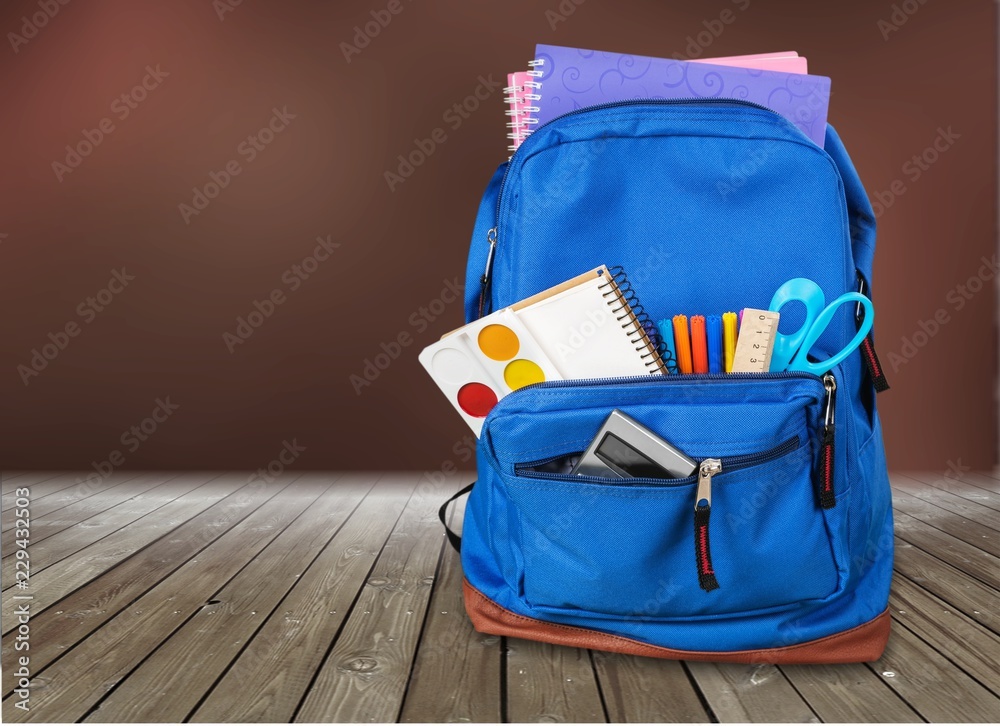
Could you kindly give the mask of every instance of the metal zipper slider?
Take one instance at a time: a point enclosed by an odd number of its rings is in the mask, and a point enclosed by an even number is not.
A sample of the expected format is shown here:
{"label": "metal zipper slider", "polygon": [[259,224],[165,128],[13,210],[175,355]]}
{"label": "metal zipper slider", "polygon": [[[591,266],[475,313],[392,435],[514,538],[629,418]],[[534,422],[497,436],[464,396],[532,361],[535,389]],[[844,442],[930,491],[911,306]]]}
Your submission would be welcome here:
{"label": "metal zipper slider", "polygon": [[488,230],[487,235],[487,240],[490,246],[487,257],[485,268],[481,280],[482,285],[485,286],[489,279],[493,259],[495,252],[497,240],[497,226]]}
{"label": "metal zipper slider", "polygon": [[833,426],[835,422],[835,399],[837,387],[836,380],[832,374],[828,373],[823,376],[823,384],[826,391],[826,401],[824,425],[827,427]]}
{"label": "metal zipper slider", "polygon": [[696,512],[699,508],[711,506],[711,484],[712,476],[722,472],[722,462],[718,459],[706,459],[700,463],[699,469],[697,493],[695,506]]}
{"label": "metal zipper slider", "polygon": [[481,318],[487,313],[486,306],[490,293],[489,287],[491,268],[495,252],[497,241],[497,234],[498,228],[495,227],[488,230],[487,235],[487,240],[490,246],[488,253],[484,271],[481,280],[481,286],[478,311],[478,317]]}
{"label": "metal zipper slider", "polygon": [[837,384],[833,374],[827,373],[823,378],[823,383],[826,390],[826,403],[820,453],[820,481],[819,496],[820,506],[825,509],[833,508],[836,504],[834,483],[835,443],[835,404]]}
{"label": "metal zipper slider", "polygon": [[719,584],[715,575],[710,552],[709,525],[711,506],[711,487],[712,477],[722,471],[722,462],[718,459],[704,459],[699,466],[698,483],[694,514],[694,527],[696,558],[699,584],[702,589],[708,592],[719,588]]}

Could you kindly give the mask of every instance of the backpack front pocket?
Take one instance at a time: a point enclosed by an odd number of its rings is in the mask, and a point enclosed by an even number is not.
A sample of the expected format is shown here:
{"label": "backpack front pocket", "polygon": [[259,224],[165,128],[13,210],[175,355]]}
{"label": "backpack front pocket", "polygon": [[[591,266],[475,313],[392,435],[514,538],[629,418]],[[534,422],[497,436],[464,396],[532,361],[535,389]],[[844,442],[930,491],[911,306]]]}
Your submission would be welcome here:
{"label": "backpack front pocket", "polygon": [[[816,377],[759,376],[749,380],[714,378],[692,380],[670,377],[654,381],[527,389],[519,394],[519,412],[509,403],[488,422],[487,431],[496,484],[504,489],[508,521],[516,521],[520,558],[518,595],[529,608],[541,613],[576,612],[596,617],[693,618],[772,609],[827,597],[838,591],[840,577],[825,510],[821,507],[816,475],[821,459],[824,388]],[[702,463],[698,475],[681,479],[624,479],[573,476],[558,472],[563,459],[583,451],[611,409],[619,408]],[[561,406],[575,400],[571,410]]]}

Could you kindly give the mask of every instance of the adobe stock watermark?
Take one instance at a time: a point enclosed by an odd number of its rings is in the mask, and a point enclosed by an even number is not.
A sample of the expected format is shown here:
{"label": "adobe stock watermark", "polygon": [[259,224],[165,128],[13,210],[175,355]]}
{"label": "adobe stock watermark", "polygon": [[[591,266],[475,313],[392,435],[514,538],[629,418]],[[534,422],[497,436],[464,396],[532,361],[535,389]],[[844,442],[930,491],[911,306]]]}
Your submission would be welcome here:
{"label": "adobe stock watermark", "polygon": [[965,478],[964,474],[972,471],[972,467],[962,464],[960,457],[957,461],[948,460],[946,463],[947,468],[943,474],[943,480],[949,485],[953,485],[963,483]]}
{"label": "adobe stock watermark", "polygon": [[546,10],[544,16],[551,30],[555,31],[559,23],[566,21],[576,12],[577,8],[585,4],[586,0],[560,0],[557,6]]}
{"label": "adobe stock watermark", "polygon": [[81,138],[72,144],[67,144],[65,148],[66,153],[62,161],[52,161],[51,166],[57,180],[62,183],[66,176],[75,170],[117,129],[115,119],[121,122],[129,118],[132,112],[156,90],[170,74],[160,68],[158,63],[155,67],[148,65],[145,68],[146,73],[137,84],[113,100],[109,108],[112,115],[102,118],[93,128],[81,130]]}
{"label": "adobe stock watermark", "polygon": [[725,514],[724,521],[732,533],[736,533],[742,528],[759,520],[758,511],[771,504],[774,498],[787,489],[792,480],[792,474],[800,465],[808,471],[811,458],[811,449],[807,442],[784,460],[783,467],[764,477],[758,477],[759,485],[743,492],[739,500],[739,506],[730,508]]}
{"label": "adobe stock watermark", "polygon": [[[947,129],[939,126],[936,137],[920,152],[914,155],[901,166],[900,172],[902,176],[912,184],[920,180],[940,158],[954,146],[955,142],[961,138],[961,134],[955,132],[950,125]],[[876,191],[870,198],[876,220],[880,218],[886,211],[894,205],[898,198],[904,195],[909,189],[904,178],[896,178],[883,190]]]}
{"label": "adobe stock watermark", "polygon": [[[387,4],[382,8],[370,10],[369,14],[370,18],[363,23],[355,26],[352,38],[353,43],[349,42],[341,42],[339,47],[349,65],[352,61],[352,57],[358,55],[371,44],[374,39],[380,35],[382,31],[388,27],[395,17],[403,12],[405,6],[402,0],[389,0]],[[406,0],[407,4],[413,0]]]}
{"label": "adobe stock watermark", "polygon": [[581,180],[586,178],[586,170],[604,155],[607,145],[607,137],[601,136],[587,143],[569,144],[564,157],[563,163],[559,165],[559,171],[548,180],[541,194],[534,194],[524,201],[523,219],[531,222],[547,214],[554,205],[558,206],[562,200],[575,197],[580,188]]}
{"label": "adobe stock watermark", "polygon": [[[149,415],[137,423],[128,427],[118,438],[124,450],[133,455],[179,408],[179,404],[171,403],[169,395],[154,400],[154,406]],[[115,471],[126,463],[126,456],[121,449],[113,449],[101,462],[91,461],[93,472],[82,479],[77,479],[77,484],[96,486],[108,479]]]}
{"label": "adobe stock watermark", "polygon": [[719,180],[716,184],[716,189],[723,199],[740,190],[765,167],[780,143],[774,141],[764,144],[757,144],[741,147],[745,152],[742,157],[731,159],[725,178]]}
{"label": "adobe stock watermark", "polygon": [[433,471],[425,471],[422,475],[415,491],[415,496],[421,497],[432,496],[437,496],[452,477],[460,472],[460,466],[468,463],[475,458],[476,444],[476,439],[470,432],[454,443],[451,452],[454,458],[445,459],[438,469]]}
{"label": "adobe stock watermark", "polygon": [[238,346],[244,343],[269,319],[273,316],[279,306],[288,301],[288,295],[298,290],[342,244],[332,240],[332,235],[316,236],[317,245],[312,253],[283,271],[279,279],[285,287],[275,287],[261,300],[253,299],[252,310],[248,313],[237,317],[235,330],[223,332],[222,339],[230,354],[233,354]]}
{"label": "adobe stock watermark", "polygon": [[83,324],[72,319],[56,331],[47,333],[48,341],[30,351],[29,364],[19,364],[16,370],[24,385],[28,386],[32,379],[36,377],[69,346],[72,339],[78,337],[83,331],[83,326],[88,325],[113,302],[117,295],[121,294],[135,278],[123,267],[119,270],[111,270],[111,277],[106,286],[86,298],[76,306],[75,311]]}
{"label": "adobe stock watermark", "polygon": [[215,539],[220,530],[226,529],[238,518],[246,516],[247,506],[252,503],[257,493],[265,490],[267,486],[278,480],[286,471],[308,448],[297,443],[297,438],[293,437],[290,442],[286,439],[282,441],[282,446],[277,455],[267,463],[260,467],[247,478],[247,485],[225,499],[225,503],[218,515],[204,528],[200,530],[197,536],[201,542],[208,543]]}
{"label": "adobe stock watermark", "polygon": [[[444,126],[439,126],[432,130],[427,137],[414,139],[412,151],[397,156],[398,163],[395,170],[385,170],[384,178],[391,193],[399,186],[411,178],[417,169],[425,164],[441,145],[450,138]],[[481,106],[482,102],[490,99],[504,84],[494,80],[492,74],[487,77],[478,76],[479,83],[472,92],[460,101],[455,103],[442,114],[442,121],[452,133],[457,132],[461,127]]]}
{"label": "adobe stock watermark", "polygon": [[[728,7],[722,9],[716,18],[705,19],[702,23],[704,29],[693,35],[688,35],[685,39],[687,43],[684,53],[674,52],[671,57],[676,60],[694,60],[698,58],[722,35],[726,28],[734,23],[739,16],[733,9]],[[731,0],[731,4],[735,6],[739,12],[744,12],[751,6],[751,0]]]}
{"label": "adobe stock watermark", "polygon": [[37,4],[38,10],[30,16],[23,16],[19,34],[14,32],[8,32],[7,37],[15,54],[20,53],[20,48],[38,36],[40,30],[47,26],[50,21],[56,17],[64,6],[69,4],[70,0],[40,0]]}
{"label": "adobe stock watermark", "polygon": [[929,0],[903,0],[903,2],[895,3],[891,6],[891,12],[887,19],[881,19],[876,22],[876,26],[885,41],[888,40],[892,33],[899,31],[909,20],[912,16],[918,12]]}
{"label": "adobe stock watermark", "polygon": [[201,186],[193,187],[190,203],[183,202],[178,205],[178,210],[185,223],[190,225],[192,218],[201,214],[231,183],[233,179],[244,171],[245,165],[254,162],[258,157],[297,116],[288,111],[287,106],[280,108],[274,107],[270,118],[265,125],[256,132],[249,135],[237,145],[235,157],[224,164],[221,170],[209,172],[207,182]]}
{"label": "adobe stock watermark", "polygon": [[908,336],[902,336],[899,350],[890,352],[887,359],[895,372],[912,360],[931,342],[952,319],[952,314],[960,312],[979,293],[988,287],[987,283],[995,279],[1000,272],[1000,260],[995,253],[991,259],[984,257],[980,259],[981,264],[975,273],[948,291],[944,297],[947,306],[940,307],[929,318],[920,320],[917,325],[917,329]]}
{"label": "adobe stock watermark", "polygon": [[225,20],[226,14],[234,12],[236,8],[242,5],[243,0],[213,0],[212,6],[221,22]]}
{"label": "adobe stock watermark", "polygon": [[360,373],[352,373],[349,377],[349,381],[356,395],[360,396],[366,388],[371,386],[402,354],[404,350],[415,342],[414,332],[419,336],[454,303],[463,301],[464,284],[456,277],[450,280],[444,280],[441,292],[427,304],[421,306],[408,317],[409,328],[401,331],[389,341],[380,343],[380,351],[363,361]]}

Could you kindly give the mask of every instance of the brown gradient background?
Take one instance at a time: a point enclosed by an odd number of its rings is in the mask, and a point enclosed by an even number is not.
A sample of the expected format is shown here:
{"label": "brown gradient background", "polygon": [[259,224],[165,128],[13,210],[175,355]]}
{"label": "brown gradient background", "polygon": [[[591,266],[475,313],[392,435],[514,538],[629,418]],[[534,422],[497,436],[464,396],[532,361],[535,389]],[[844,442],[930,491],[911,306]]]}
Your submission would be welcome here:
{"label": "brown gradient background", "polygon": [[[493,169],[506,156],[500,91],[455,132],[441,120],[445,111],[474,91],[480,75],[500,80],[531,58],[536,41],[669,57],[728,7],[737,15],[705,55],[741,54],[794,48],[809,58],[811,71],[833,77],[832,120],[844,139],[871,195],[901,178],[908,189],[880,219],[875,281],[879,345],[893,388],[879,398],[891,467],[993,466],[997,454],[995,301],[993,281],[958,313],[945,297],[996,251],[996,7],[990,0],[927,3],[885,41],[876,23],[892,14],[892,2],[753,0],[743,13],[729,0],[693,3],[588,0],[553,30],[544,14],[559,1],[403,0],[405,9],[348,65],[338,45],[386,2],[245,1],[220,20],[210,0],[139,3],[122,0],[77,0],[67,5],[18,54],[0,44],[2,174],[0,202],[2,324],[0,468],[85,468],[122,448],[128,468],[257,468],[278,455],[285,438],[306,447],[297,468],[434,470],[460,458],[452,449],[469,432],[417,363],[417,351],[463,321],[460,302],[420,333],[409,317],[438,296],[445,281],[462,275],[478,199]],[[329,234],[343,246],[233,355],[221,335],[280,283],[281,273],[313,250],[315,236]],[[61,184],[50,165],[109,113],[110,102],[141,80],[146,64],[159,65],[171,75]],[[76,315],[76,305],[106,285],[111,270],[123,266],[137,279],[26,387],[15,369]],[[177,206],[234,157],[245,170],[188,226]],[[449,138],[415,174],[391,194],[382,174],[439,126]],[[273,107],[285,107],[298,118],[250,165],[236,153],[236,145],[267,122]],[[358,397],[348,379],[402,331],[416,342]],[[125,452],[118,438],[166,396],[181,407],[136,453]],[[962,137],[919,181],[910,182],[900,168],[934,140],[938,127],[951,127]],[[890,356],[941,307],[952,319],[912,360],[893,368]],[[13,0],[0,10],[0,32],[19,32],[23,15],[38,11],[35,0]]]}

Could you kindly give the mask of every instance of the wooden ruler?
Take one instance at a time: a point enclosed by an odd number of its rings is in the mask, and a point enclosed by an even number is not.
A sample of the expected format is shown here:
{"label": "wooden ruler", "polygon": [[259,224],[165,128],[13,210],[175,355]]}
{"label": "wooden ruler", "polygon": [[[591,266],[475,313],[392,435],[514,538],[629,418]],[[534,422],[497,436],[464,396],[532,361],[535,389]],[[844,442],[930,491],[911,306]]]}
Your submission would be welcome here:
{"label": "wooden ruler", "polygon": [[779,312],[746,308],[743,312],[734,357],[732,372],[742,372],[757,373],[769,371],[774,345],[775,336],[778,330]]}

